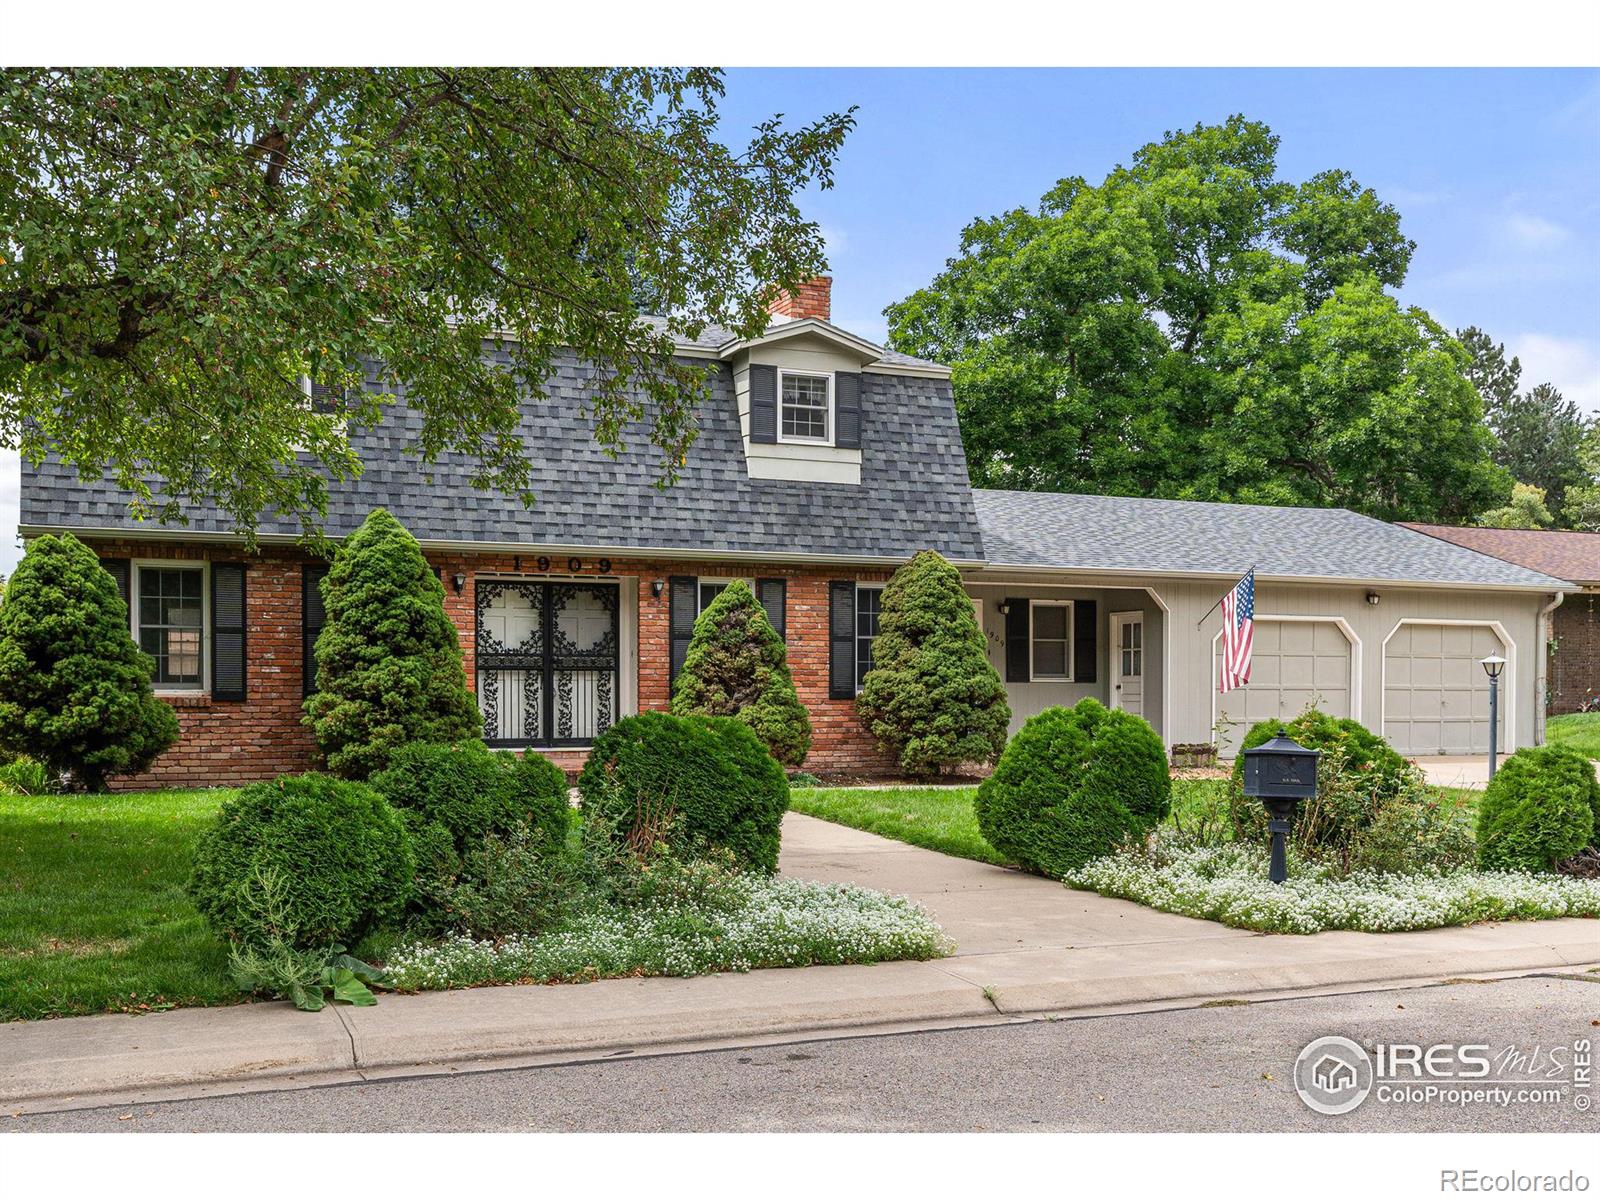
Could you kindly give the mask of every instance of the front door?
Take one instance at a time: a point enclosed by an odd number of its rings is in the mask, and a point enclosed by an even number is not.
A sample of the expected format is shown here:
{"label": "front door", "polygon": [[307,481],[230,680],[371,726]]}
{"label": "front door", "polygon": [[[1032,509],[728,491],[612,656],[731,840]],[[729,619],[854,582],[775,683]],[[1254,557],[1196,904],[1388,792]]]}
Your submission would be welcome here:
{"label": "front door", "polygon": [[562,583],[480,580],[476,584],[476,683],[485,741],[492,746],[585,746],[616,721],[619,689],[619,588],[615,583]]}
{"label": "front door", "polygon": [[1143,614],[1139,612],[1111,613],[1111,631],[1113,643],[1111,704],[1134,715],[1143,716]]}

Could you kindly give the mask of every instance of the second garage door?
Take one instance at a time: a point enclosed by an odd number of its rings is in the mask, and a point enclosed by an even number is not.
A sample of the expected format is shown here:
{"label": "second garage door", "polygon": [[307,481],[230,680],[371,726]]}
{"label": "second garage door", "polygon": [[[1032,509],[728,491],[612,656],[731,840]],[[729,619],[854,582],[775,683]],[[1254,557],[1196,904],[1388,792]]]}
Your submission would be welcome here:
{"label": "second garage door", "polygon": [[[1489,626],[1419,623],[1400,626],[1389,639],[1384,652],[1384,735],[1403,755],[1486,754],[1488,750],[1489,682],[1480,660],[1492,654],[1506,656],[1506,649]],[[1503,676],[1498,745],[1505,748],[1505,720],[1508,703]]]}
{"label": "second garage door", "polygon": [[[1290,720],[1312,706],[1334,717],[1351,716],[1351,646],[1339,626],[1330,621],[1290,621],[1258,619],[1254,631],[1250,683],[1218,699],[1219,733],[1225,754],[1231,754],[1251,724],[1268,719]],[[1215,650],[1213,656],[1213,693],[1218,662]]]}

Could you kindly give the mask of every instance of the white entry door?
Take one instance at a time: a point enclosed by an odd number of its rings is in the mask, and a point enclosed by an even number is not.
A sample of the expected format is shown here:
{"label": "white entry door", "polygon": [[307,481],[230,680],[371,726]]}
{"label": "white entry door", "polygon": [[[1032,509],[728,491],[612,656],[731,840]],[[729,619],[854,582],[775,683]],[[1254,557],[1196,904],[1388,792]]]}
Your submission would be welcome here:
{"label": "white entry door", "polygon": [[1112,661],[1112,683],[1111,706],[1142,717],[1143,713],[1143,614],[1138,612],[1111,613]]}

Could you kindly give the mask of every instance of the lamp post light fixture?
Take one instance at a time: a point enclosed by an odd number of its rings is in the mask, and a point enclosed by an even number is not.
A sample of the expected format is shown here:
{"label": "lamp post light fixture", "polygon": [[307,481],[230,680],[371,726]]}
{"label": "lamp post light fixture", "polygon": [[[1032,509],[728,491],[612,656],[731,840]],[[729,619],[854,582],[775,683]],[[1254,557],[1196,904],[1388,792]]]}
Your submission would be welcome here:
{"label": "lamp post light fixture", "polygon": [[1480,661],[1490,681],[1489,704],[1489,754],[1488,775],[1491,780],[1496,773],[1498,752],[1497,740],[1498,726],[1498,681],[1506,663],[1505,659],[1498,655],[1490,655]]}
{"label": "lamp post light fixture", "polygon": [[1317,767],[1321,752],[1298,745],[1281,726],[1278,735],[1262,745],[1244,750],[1243,791],[1245,795],[1261,799],[1268,813],[1271,838],[1270,882],[1283,883],[1287,880],[1286,841],[1298,804],[1303,800],[1315,799],[1317,791]]}

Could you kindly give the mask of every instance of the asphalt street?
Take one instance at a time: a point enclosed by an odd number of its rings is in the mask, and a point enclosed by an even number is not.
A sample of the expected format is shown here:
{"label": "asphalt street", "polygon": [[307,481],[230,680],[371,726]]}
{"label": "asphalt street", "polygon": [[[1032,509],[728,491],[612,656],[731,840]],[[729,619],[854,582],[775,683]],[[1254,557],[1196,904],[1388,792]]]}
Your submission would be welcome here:
{"label": "asphalt street", "polygon": [[237,1096],[36,1115],[3,1120],[0,1131],[1002,1131],[1596,1131],[1600,1121],[1574,1103],[1570,1064],[1560,1080],[1562,1099],[1543,1103],[1477,1104],[1367,1101],[1352,1113],[1329,1117],[1308,1110],[1293,1089],[1292,1070],[1299,1051],[1314,1038],[1339,1033],[1365,1045],[1452,1042],[1516,1048],[1546,1069],[1551,1049],[1600,1038],[1600,978],[1546,977],[1253,1003],[1220,1003],[1206,1008],[806,1042],[743,1049],[616,1058],[592,1063],[472,1072]]}

